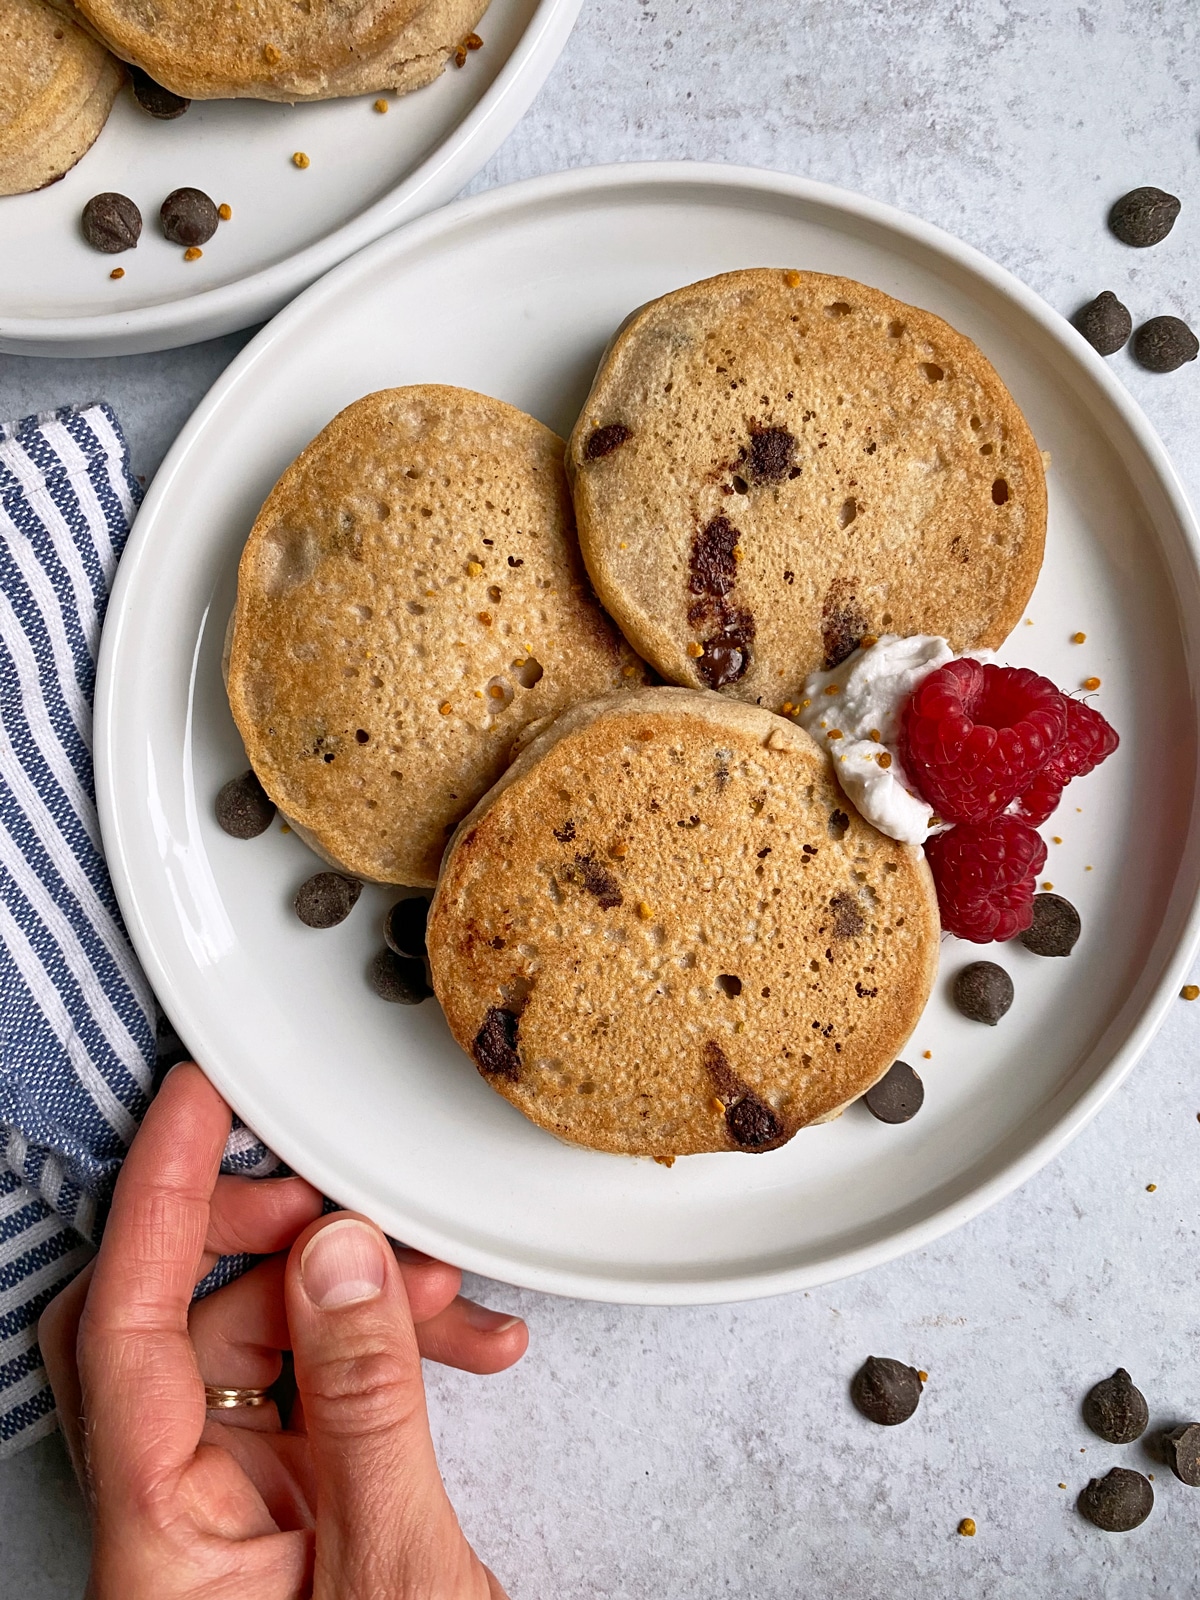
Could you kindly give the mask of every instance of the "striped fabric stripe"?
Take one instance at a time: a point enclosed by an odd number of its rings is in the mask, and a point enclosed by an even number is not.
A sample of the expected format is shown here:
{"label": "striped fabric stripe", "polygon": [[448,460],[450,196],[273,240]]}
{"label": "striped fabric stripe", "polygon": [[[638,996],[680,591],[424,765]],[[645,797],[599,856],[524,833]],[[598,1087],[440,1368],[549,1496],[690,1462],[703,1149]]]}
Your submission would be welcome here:
{"label": "striped fabric stripe", "polygon": [[[91,754],[92,709],[100,631],[113,578],[140,495],[116,417],[103,404],[0,424],[0,1458],[54,1427],[53,1403],[36,1344],[36,1317],[90,1256],[121,1161],[151,1095],[159,1070],[184,1051],[156,1026],[157,1006],[129,944],[104,861],[98,829]],[[277,1170],[276,1158],[240,1123],[232,1133],[223,1169],[258,1176]],[[196,1292],[210,1292],[245,1269],[245,1258],[226,1258]]]}

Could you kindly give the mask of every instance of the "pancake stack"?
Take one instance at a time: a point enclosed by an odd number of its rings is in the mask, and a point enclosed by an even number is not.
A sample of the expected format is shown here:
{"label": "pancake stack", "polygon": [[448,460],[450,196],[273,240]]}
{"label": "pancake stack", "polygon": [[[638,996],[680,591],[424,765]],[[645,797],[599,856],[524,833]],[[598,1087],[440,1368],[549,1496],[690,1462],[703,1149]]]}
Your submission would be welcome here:
{"label": "pancake stack", "polygon": [[0,0],[0,196],[42,189],[65,175],[85,154],[102,130],[125,75],[122,68],[96,39],[43,0]]}

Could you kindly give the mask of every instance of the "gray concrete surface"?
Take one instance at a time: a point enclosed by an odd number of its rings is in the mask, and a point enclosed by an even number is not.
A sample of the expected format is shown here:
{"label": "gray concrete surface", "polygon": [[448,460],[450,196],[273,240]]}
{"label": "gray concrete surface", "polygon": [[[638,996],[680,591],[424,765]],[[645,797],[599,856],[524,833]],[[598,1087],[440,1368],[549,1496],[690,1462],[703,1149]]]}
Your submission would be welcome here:
{"label": "gray concrete surface", "polygon": [[[768,1303],[692,1310],[604,1308],[478,1284],[494,1303],[519,1309],[532,1324],[532,1352],[515,1372],[490,1381],[431,1371],[431,1404],[447,1480],[468,1532],[518,1600],[643,1600],[733,1594],[748,1600],[1042,1600],[1200,1595],[1200,1493],[1177,1485],[1140,1445],[1107,1448],[1082,1428],[1080,1394],[1120,1362],[1136,1375],[1157,1421],[1200,1415],[1197,1217],[1200,1213],[1200,1007],[1180,1003],[1124,1089],[1068,1152],[1011,1198],[940,1244],[855,1280]],[[532,110],[473,188],[598,161],[684,157],[750,162],[830,180],[902,206],[978,245],[1066,313],[1102,288],[1114,288],[1139,319],[1168,310],[1200,323],[1200,36],[1193,0],[955,0],[662,0],[586,0],[578,31]],[[138,471],[149,474],[193,405],[242,341],[236,337],[171,355],[72,364],[0,358],[0,413],[7,415],[98,394],[114,401],[132,438]],[[0,1594],[38,1600],[80,1595],[87,1566],[86,1526],[56,1439],[0,1466]],[[1122,354],[1113,363],[1159,428],[1193,496],[1200,497],[1200,369],[1152,378]],[[899,1356],[929,1370],[930,1382],[918,1417],[900,1430],[871,1429],[848,1406],[846,1380],[868,1352]],[[1073,1498],[1089,1476],[1121,1462],[1157,1475],[1152,1519],[1130,1536],[1099,1535],[1074,1514]],[[1125,251],[1102,226],[1111,199],[1144,182],[1181,194],[1185,209],[1168,243],[1149,253]],[[979,1525],[974,1540],[955,1534],[965,1514]]]}

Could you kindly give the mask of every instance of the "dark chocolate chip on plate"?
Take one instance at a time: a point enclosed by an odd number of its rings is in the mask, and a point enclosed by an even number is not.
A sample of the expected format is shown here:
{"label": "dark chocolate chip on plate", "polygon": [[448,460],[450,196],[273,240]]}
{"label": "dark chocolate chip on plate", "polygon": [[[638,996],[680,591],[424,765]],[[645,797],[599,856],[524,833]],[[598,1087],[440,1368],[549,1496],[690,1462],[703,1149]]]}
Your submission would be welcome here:
{"label": "dark chocolate chip on plate", "polygon": [[86,242],[102,253],[113,254],[136,248],[142,228],[142,217],[139,209],[133,200],[122,194],[114,192],[102,192],[87,200],[81,216],[81,231]]}
{"label": "dark chocolate chip on plate", "polygon": [[1148,370],[1160,373],[1170,372],[1195,359],[1200,351],[1200,343],[1188,325],[1176,316],[1164,315],[1149,320],[1138,329],[1133,340],[1133,354],[1138,363]]}
{"label": "dark chocolate chip on plate", "polygon": [[864,1417],[882,1426],[894,1426],[906,1421],[916,1410],[922,1394],[921,1379],[916,1369],[891,1358],[872,1357],[867,1359],[852,1381],[851,1396],[853,1403]]}
{"label": "dark chocolate chip on plate", "polygon": [[1010,1008],[1014,997],[1013,981],[1003,968],[992,962],[983,961],[967,964],[955,977],[952,990],[954,1003],[962,1014],[972,1020],[994,1026]]}
{"label": "dark chocolate chip on plate", "polygon": [[1073,325],[1102,357],[1114,354],[1126,344],[1132,331],[1132,320],[1130,312],[1111,291],[1105,291],[1077,311],[1072,319]]}
{"label": "dark chocolate chip on plate", "polygon": [[368,979],[374,992],[385,1001],[404,1004],[418,1004],[425,1000],[432,992],[426,980],[425,965],[421,961],[400,956],[385,947],[373,957],[368,970]]}
{"label": "dark chocolate chip on plate", "polygon": [[1033,898],[1033,919],[1031,925],[1018,936],[1024,947],[1034,954],[1045,957],[1064,957],[1070,955],[1080,935],[1081,923],[1078,912],[1068,900],[1056,894],[1042,893]]}
{"label": "dark chocolate chip on plate", "polygon": [[260,836],[271,824],[277,810],[252,770],[227,782],[218,793],[215,804],[215,812],[219,826],[232,837],[244,840]]}
{"label": "dark chocolate chip on plate", "polygon": [[1110,229],[1122,242],[1135,247],[1144,248],[1158,244],[1169,234],[1180,211],[1180,202],[1178,198],[1154,186],[1147,186],[1132,190],[1115,202],[1110,211],[1108,220]]}
{"label": "dark chocolate chip on plate", "polygon": [[361,895],[362,885],[360,881],[332,871],[314,874],[301,885],[294,898],[294,908],[299,919],[307,926],[317,929],[326,929],[337,925],[346,919]]}
{"label": "dark chocolate chip on plate", "polygon": [[1187,1486],[1200,1487],[1200,1423],[1188,1423],[1180,1426],[1162,1436],[1161,1443],[1163,1457],[1177,1478]]}
{"label": "dark chocolate chip on plate", "polygon": [[158,83],[143,69],[130,65],[127,69],[130,74],[133,95],[139,106],[157,120],[173,120],[184,114],[190,106],[191,100],[178,95]]}
{"label": "dark chocolate chip on plate", "polygon": [[905,1062],[897,1060],[879,1082],[874,1085],[865,1095],[866,1108],[880,1121],[891,1124],[907,1122],[920,1110],[924,1097],[923,1083],[918,1074]]}
{"label": "dark chocolate chip on plate", "polygon": [[207,194],[193,187],[185,186],[175,190],[164,200],[160,209],[160,219],[163,233],[170,242],[190,248],[203,245],[216,233],[220,219],[218,207]]}
{"label": "dark chocolate chip on plate", "polygon": [[1083,1402],[1083,1416],[1089,1428],[1109,1443],[1126,1444],[1134,1442],[1144,1433],[1149,1421],[1147,1403],[1125,1369],[1119,1367],[1110,1377],[1096,1384],[1088,1393]]}
{"label": "dark chocolate chip on plate", "polygon": [[1131,1469],[1115,1467],[1102,1478],[1092,1479],[1082,1491],[1078,1500],[1078,1509],[1086,1519],[1102,1530],[1118,1532],[1129,1531],[1141,1525],[1151,1513],[1154,1501],[1153,1488],[1146,1477]]}
{"label": "dark chocolate chip on plate", "polygon": [[431,900],[424,896],[415,896],[398,901],[387,914],[384,924],[384,938],[388,948],[400,956],[423,961],[426,954],[426,926]]}

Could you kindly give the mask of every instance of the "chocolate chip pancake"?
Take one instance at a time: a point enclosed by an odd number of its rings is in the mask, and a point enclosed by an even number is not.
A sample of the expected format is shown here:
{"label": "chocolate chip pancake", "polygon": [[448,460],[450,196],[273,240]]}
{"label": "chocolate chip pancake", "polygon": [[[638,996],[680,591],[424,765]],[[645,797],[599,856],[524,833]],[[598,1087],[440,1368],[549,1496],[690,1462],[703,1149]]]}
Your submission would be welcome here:
{"label": "chocolate chip pancake", "polygon": [[231,707],[255,773],[280,811],[325,860],[362,879],[432,886],[447,839],[458,821],[501,774],[521,730],[582,700],[642,684],[646,671],[597,605],[579,558],[559,439],[541,423],[505,403],[462,389],[424,384],[371,394],[340,413],[284,473],[259,514],[242,555],[228,649],[227,684]]}
{"label": "chocolate chip pancake", "polygon": [[447,854],[427,926],[433,981],[455,1037],[490,1085],[536,1123],[566,1140],[603,1151],[663,1158],[701,1152],[772,1150],[864,1093],[889,1069],[921,1014],[936,973],[940,932],[932,881],[921,850],[888,839],[862,820],[841,794],[826,756],[803,730],[769,712],[712,694],[678,689],[647,689],[571,709],[533,740],[459,828]]}
{"label": "chocolate chip pancake", "polygon": [[600,598],[638,651],[673,683],[712,688],[777,710],[795,699],[807,673],[839,664],[867,634],[942,634],[958,652],[999,646],[1022,614],[1040,571],[1047,520],[1042,457],[1015,402],[979,349],[939,318],[844,277],[765,268],[729,273],[668,294],[634,313],[607,351],[567,450],[583,554]]}

